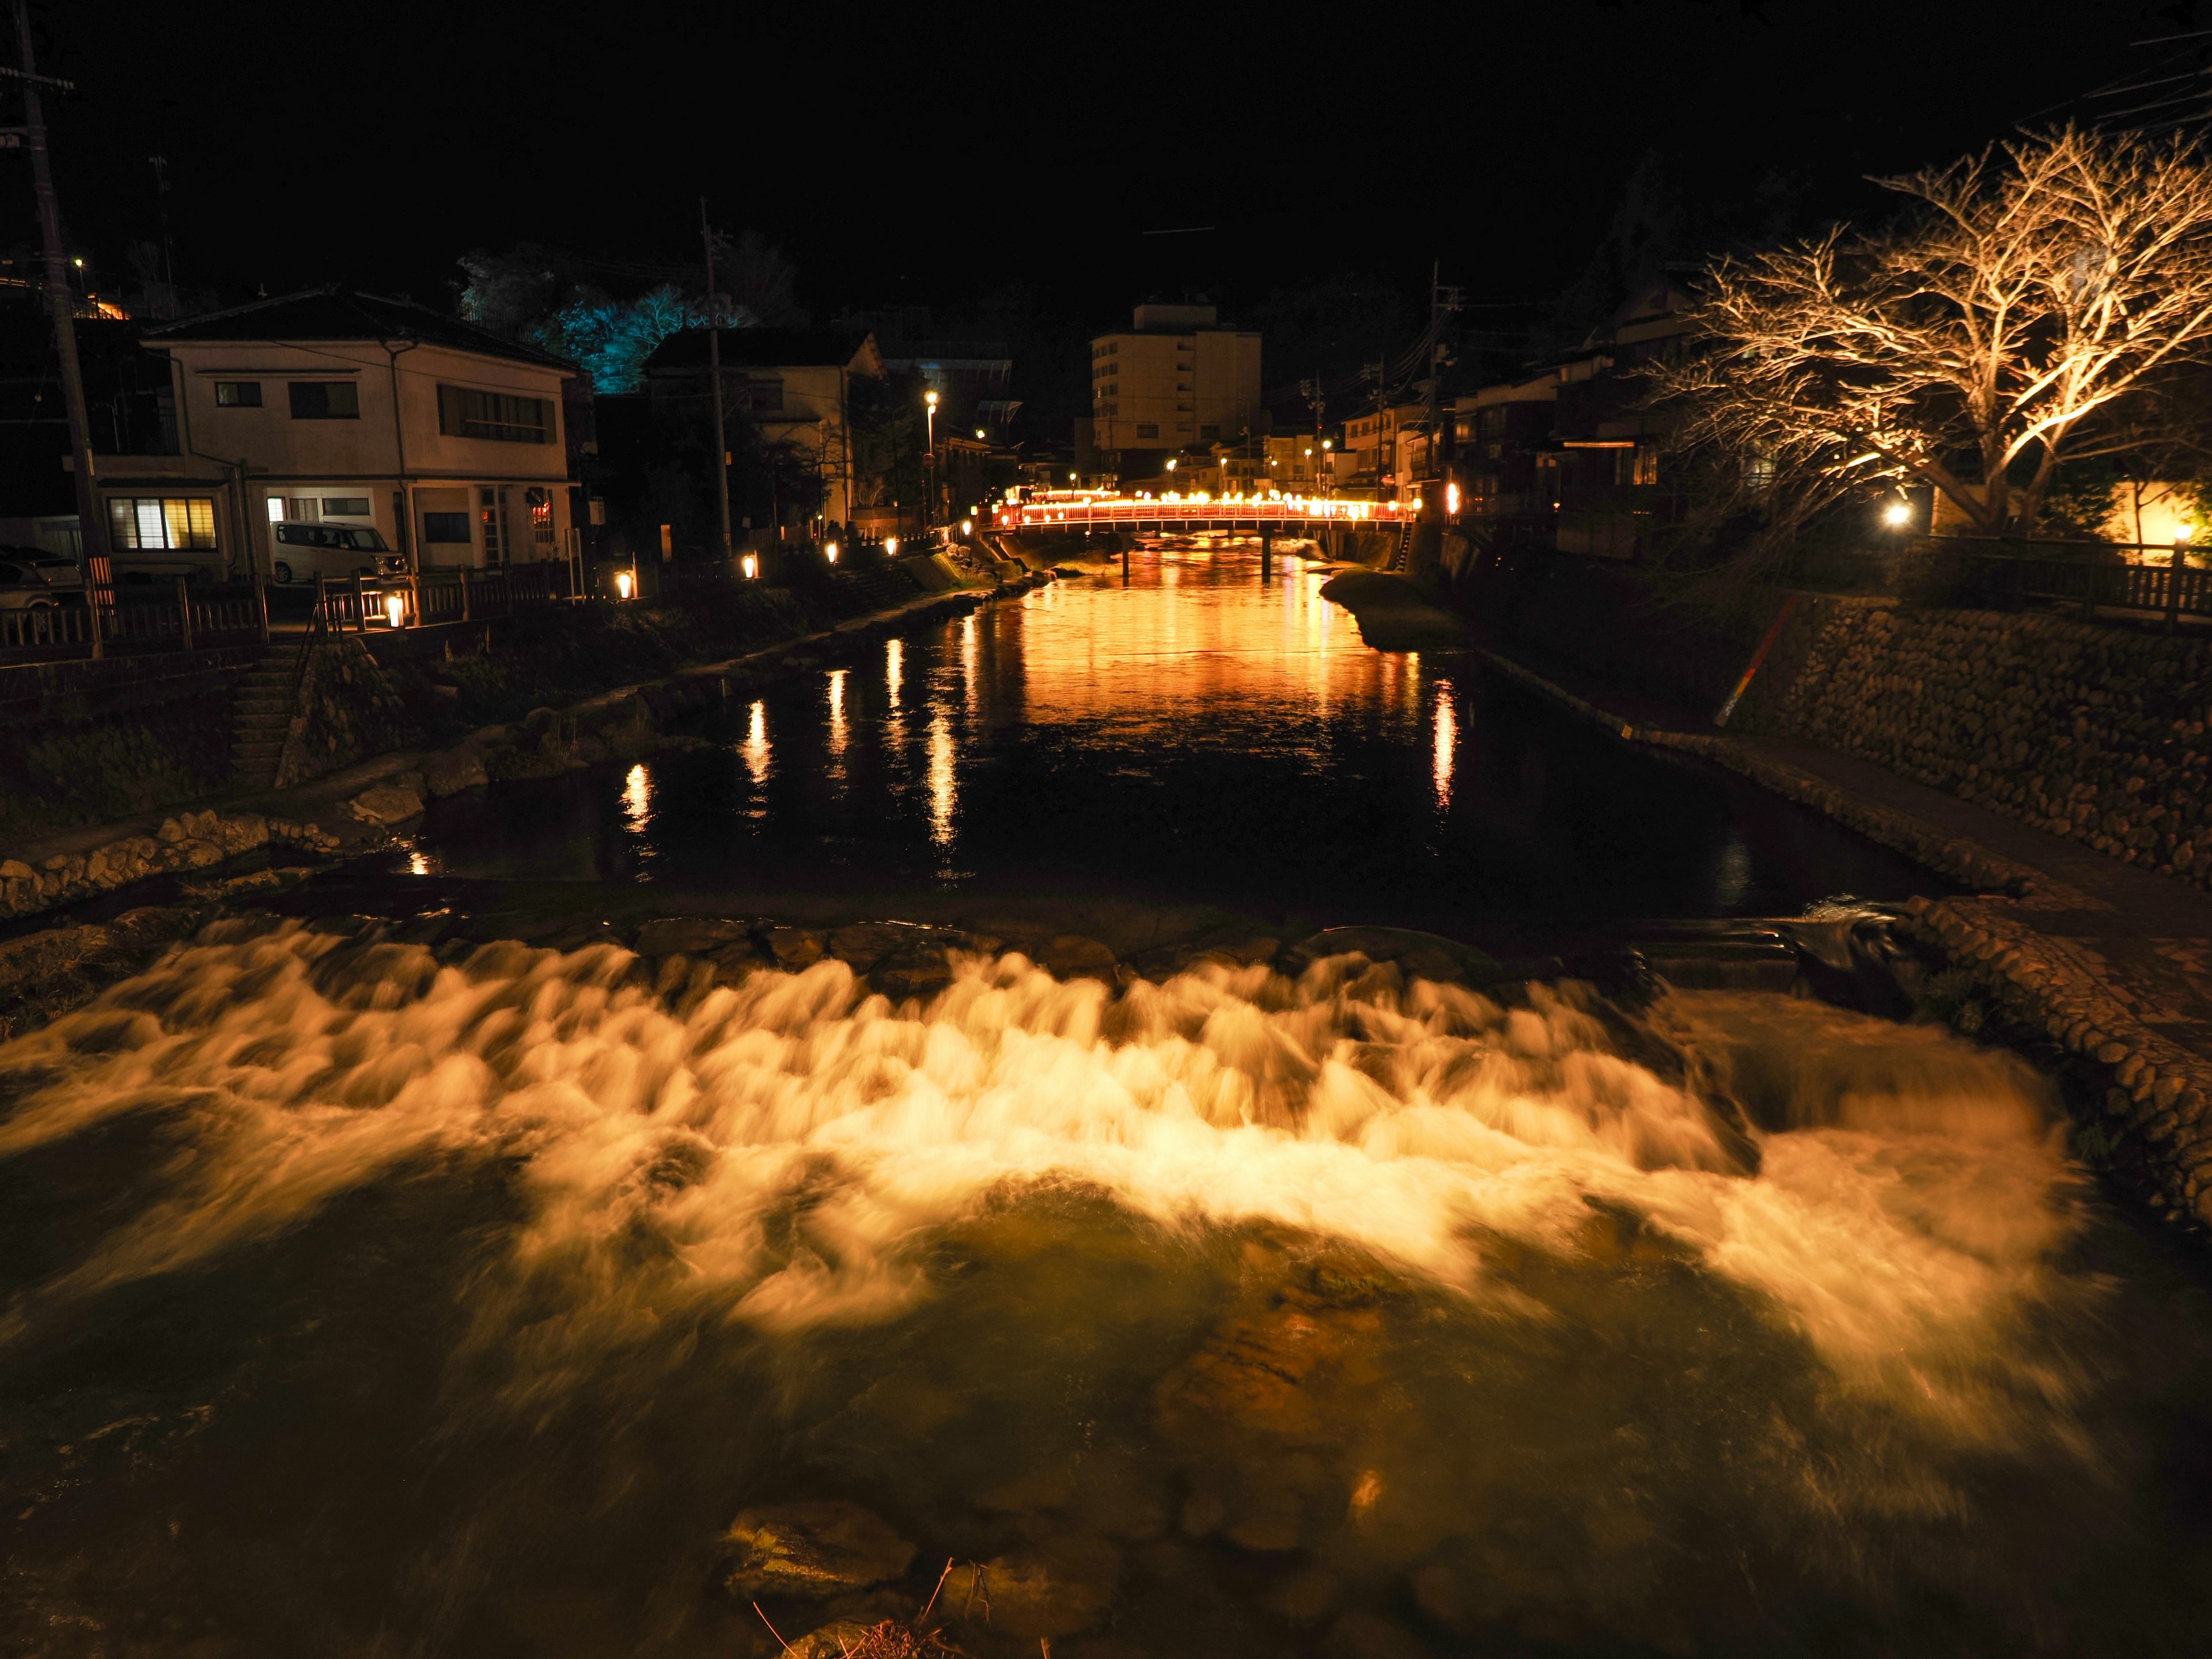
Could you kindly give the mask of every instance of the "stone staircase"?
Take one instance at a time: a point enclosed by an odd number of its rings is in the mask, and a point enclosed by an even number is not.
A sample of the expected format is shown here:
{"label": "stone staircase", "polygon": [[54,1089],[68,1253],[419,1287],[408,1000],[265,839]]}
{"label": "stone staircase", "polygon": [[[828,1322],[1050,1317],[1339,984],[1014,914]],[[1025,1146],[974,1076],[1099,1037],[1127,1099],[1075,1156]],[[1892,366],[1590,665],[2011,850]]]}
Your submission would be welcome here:
{"label": "stone staircase", "polygon": [[1397,546],[1382,568],[1388,572],[1401,573],[1404,571],[1408,562],[1414,526],[1410,520],[1401,525],[1401,534]]}
{"label": "stone staircase", "polygon": [[295,708],[301,647],[284,645],[273,649],[234,684],[232,695],[234,780],[242,787],[265,788],[273,785]]}

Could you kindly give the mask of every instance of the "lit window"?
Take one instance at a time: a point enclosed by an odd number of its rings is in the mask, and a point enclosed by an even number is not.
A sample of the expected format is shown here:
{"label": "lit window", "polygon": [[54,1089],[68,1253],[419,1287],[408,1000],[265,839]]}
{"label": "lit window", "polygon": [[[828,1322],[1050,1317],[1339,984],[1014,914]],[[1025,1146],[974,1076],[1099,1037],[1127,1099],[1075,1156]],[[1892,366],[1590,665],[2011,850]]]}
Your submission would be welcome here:
{"label": "lit window", "polygon": [[109,505],[112,545],[121,550],[213,549],[216,545],[212,497],[110,497]]}

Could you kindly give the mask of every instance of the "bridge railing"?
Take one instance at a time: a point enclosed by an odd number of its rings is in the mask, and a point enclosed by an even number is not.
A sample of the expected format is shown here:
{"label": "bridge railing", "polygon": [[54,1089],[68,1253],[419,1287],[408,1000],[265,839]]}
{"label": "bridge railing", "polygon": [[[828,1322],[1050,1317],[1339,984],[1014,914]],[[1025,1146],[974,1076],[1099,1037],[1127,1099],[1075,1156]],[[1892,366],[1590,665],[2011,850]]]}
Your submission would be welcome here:
{"label": "bridge railing", "polygon": [[1316,497],[1194,497],[1121,499],[1018,503],[994,509],[994,528],[1001,530],[1127,527],[1164,524],[1343,525],[1394,526],[1413,520],[1419,513],[1419,503]]}

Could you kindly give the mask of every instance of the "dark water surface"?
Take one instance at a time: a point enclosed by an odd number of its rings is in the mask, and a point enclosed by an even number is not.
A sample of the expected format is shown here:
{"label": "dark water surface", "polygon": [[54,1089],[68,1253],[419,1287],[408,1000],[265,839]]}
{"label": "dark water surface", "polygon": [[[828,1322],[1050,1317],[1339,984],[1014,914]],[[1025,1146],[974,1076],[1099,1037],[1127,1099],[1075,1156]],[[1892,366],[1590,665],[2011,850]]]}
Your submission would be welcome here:
{"label": "dark water surface", "polygon": [[762,1597],[782,1635],[915,1613],[954,1562],[949,1635],[978,1655],[1140,1655],[2142,1654],[2203,1651],[2212,1565],[2212,1310],[2202,1263],[2115,1212],[2066,1155],[2051,1083],[2002,1051],[1774,994],[1684,992],[1630,1007],[1541,984],[1508,1003],[1331,957],[1296,979],[1217,963],[1119,994],[987,953],[927,1005],[872,999],[836,961],[668,1001],[640,985],[622,949],[440,946],[453,896],[497,893],[510,915],[688,910],[1123,930],[1150,912],[1291,937],[1335,923],[1395,923],[1535,954],[1649,919],[1786,914],[1838,890],[1885,900],[1937,888],[1885,853],[1724,776],[1622,748],[1450,659],[1373,654],[1303,571],[1261,588],[1249,550],[1186,546],[1052,587],[736,704],[699,750],[441,805],[393,868],[310,888],[294,914],[228,921],[89,1008],[0,1048],[0,1652],[46,1655],[772,1655],[781,1648],[728,1577],[733,1517],[799,1501],[860,1504],[914,1547],[888,1580],[832,1598]]}
{"label": "dark water surface", "polygon": [[1277,926],[1363,922],[1425,927],[1480,942],[1516,934],[1541,939],[1625,917],[1786,915],[1838,890],[1887,900],[1944,888],[1905,860],[1729,774],[1620,744],[1459,655],[1379,654],[1364,647],[1351,615],[1317,597],[1326,570],[1297,568],[1263,588],[1249,548],[1184,548],[1139,557],[1126,586],[1117,573],[1061,582],[916,638],[887,642],[866,660],[734,702],[716,750],[440,804],[422,839],[430,867],[478,875],[643,881],[775,900],[793,888],[906,900],[1117,897],[1232,908]]}

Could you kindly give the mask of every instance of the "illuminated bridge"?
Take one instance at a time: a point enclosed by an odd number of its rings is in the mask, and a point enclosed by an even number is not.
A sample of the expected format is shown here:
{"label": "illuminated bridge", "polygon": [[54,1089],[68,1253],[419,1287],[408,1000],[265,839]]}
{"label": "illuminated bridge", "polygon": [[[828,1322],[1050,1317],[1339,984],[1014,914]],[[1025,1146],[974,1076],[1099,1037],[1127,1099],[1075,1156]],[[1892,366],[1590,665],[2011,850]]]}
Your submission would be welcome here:
{"label": "illuminated bridge", "polygon": [[992,526],[995,530],[1256,531],[1267,536],[1275,532],[1304,533],[1332,527],[1395,528],[1417,520],[1420,502],[1374,501],[1279,495],[1211,495],[1207,494],[1111,496],[1088,491],[1059,491],[1034,499],[994,507]]}

